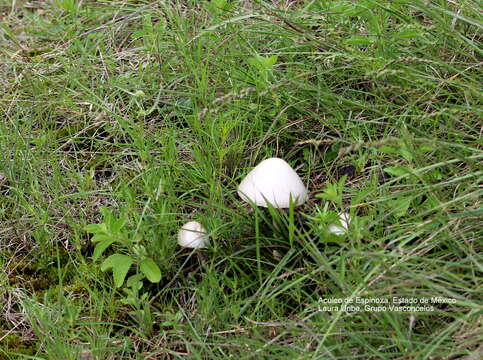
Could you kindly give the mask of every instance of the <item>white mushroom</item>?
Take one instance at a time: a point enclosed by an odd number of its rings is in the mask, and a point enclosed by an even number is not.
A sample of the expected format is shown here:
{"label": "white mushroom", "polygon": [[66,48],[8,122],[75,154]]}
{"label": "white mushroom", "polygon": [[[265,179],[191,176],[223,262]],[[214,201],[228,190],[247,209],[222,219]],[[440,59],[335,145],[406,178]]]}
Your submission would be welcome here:
{"label": "white mushroom", "polygon": [[196,221],[191,221],[182,226],[178,233],[178,244],[183,247],[194,248],[196,249],[205,248],[209,241],[209,237],[206,231],[200,223]]}
{"label": "white mushroom", "polygon": [[350,221],[350,218],[348,213],[343,213],[343,212],[338,214],[340,223],[340,225],[333,224],[329,225],[328,230],[329,232],[334,234],[337,235],[344,235],[348,230],[349,225]]}
{"label": "white mushroom", "polygon": [[259,206],[268,207],[267,202],[276,208],[289,208],[291,198],[296,206],[303,204],[308,198],[308,191],[295,171],[286,161],[278,158],[269,158],[260,163],[243,179],[238,188],[238,195],[245,201],[250,201]]}

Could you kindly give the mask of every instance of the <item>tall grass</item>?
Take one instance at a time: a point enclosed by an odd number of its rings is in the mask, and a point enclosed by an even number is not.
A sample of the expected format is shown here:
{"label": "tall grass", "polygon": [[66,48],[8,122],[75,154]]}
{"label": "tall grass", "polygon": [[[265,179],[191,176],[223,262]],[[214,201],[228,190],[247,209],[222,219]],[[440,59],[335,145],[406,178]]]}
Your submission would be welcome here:
{"label": "tall grass", "polygon": [[[234,1],[57,1],[47,2],[0,1],[0,257],[0,357],[40,359],[188,358],[299,359],[475,359],[481,356],[481,84],[481,15],[477,1]],[[308,202],[293,210],[252,208],[238,198],[235,187],[254,165],[271,156],[282,157],[295,168],[312,193]],[[101,261],[112,253],[153,258],[163,275],[159,284],[143,279],[141,288],[114,285],[112,273],[101,271]],[[391,299],[395,297],[432,302],[433,311],[323,310],[324,300]],[[103,223],[102,209],[109,209],[115,218],[127,221],[122,234],[137,246],[113,244],[97,262],[92,259],[94,245],[84,226]],[[177,247],[176,232],[188,220],[200,220],[211,236],[210,249],[194,251]],[[351,219],[348,232],[338,237],[327,230],[346,211]],[[138,273],[134,265],[128,276]]]}

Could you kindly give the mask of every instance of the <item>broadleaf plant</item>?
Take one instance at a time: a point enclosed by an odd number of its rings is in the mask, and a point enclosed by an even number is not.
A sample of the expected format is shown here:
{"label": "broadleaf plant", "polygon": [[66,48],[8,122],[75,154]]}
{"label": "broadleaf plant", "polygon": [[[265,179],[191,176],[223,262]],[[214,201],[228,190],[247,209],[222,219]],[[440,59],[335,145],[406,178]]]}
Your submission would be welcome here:
{"label": "broadleaf plant", "polygon": [[145,275],[148,280],[154,283],[160,282],[161,278],[161,273],[159,268],[155,262],[152,259],[148,258],[144,258],[140,263],[140,268],[141,272]]}
{"label": "broadleaf plant", "polygon": [[128,272],[131,266],[134,261],[134,259],[129,256],[121,254],[113,254],[104,260],[101,266],[101,270],[105,271],[112,268],[112,270],[116,287],[121,287]]}
{"label": "broadleaf plant", "polygon": [[141,245],[139,245],[140,237],[131,236],[125,227],[126,223],[126,218],[117,218],[106,208],[102,208],[103,222],[98,224],[90,224],[84,227],[85,232],[94,234],[91,241],[96,244],[93,254],[93,261],[97,261],[103,254],[107,248],[116,243],[127,250],[131,254],[127,255],[116,252],[108,257],[101,263],[101,271],[113,270],[114,283],[116,287],[121,287],[124,283],[125,278],[134,263],[135,263],[140,282],[144,277],[151,282],[156,283],[160,281],[162,276],[159,266],[149,257],[145,248]]}

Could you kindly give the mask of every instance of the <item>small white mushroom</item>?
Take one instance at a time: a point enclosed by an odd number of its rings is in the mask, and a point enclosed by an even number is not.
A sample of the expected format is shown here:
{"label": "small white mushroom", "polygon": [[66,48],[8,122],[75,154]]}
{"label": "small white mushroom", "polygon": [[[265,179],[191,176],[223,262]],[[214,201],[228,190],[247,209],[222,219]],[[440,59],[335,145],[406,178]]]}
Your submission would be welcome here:
{"label": "small white mushroom", "polygon": [[337,235],[343,235],[347,233],[350,221],[349,213],[345,213],[343,212],[338,214],[340,223],[340,225],[333,224],[329,225],[328,230],[329,232],[334,234]]}
{"label": "small white mushroom", "polygon": [[209,241],[209,236],[204,228],[199,222],[195,221],[190,221],[182,226],[178,233],[178,244],[183,247],[199,249],[201,248],[205,248]]}
{"label": "small white mushroom", "polygon": [[249,202],[250,201],[259,206],[268,207],[267,202],[276,208],[289,208],[291,198],[296,206],[303,204],[308,198],[308,191],[295,171],[287,162],[279,158],[269,158],[260,163],[243,179],[238,188],[238,193],[242,200]]}

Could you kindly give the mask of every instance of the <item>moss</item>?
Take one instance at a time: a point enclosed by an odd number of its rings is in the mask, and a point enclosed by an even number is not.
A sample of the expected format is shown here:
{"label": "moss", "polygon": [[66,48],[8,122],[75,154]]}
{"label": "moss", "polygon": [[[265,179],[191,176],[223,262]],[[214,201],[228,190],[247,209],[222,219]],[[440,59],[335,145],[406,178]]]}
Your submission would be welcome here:
{"label": "moss", "polygon": [[10,334],[3,338],[0,348],[0,359],[8,359],[8,357],[5,357],[1,354],[3,353],[12,355],[12,358],[17,358],[18,354],[29,355],[34,355],[36,352],[36,346],[34,340],[25,340],[20,336],[16,334]]}
{"label": "moss", "polygon": [[[28,261],[23,258],[16,258],[11,260],[5,270],[8,275],[8,282],[11,287],[15,287],[22,288],[33,293],[43,292],[53,287],[58,285],[58,278],[56,269],[48,268],[40,266],[37,262]],[[63,267],[64,274],[67,270]]]}

